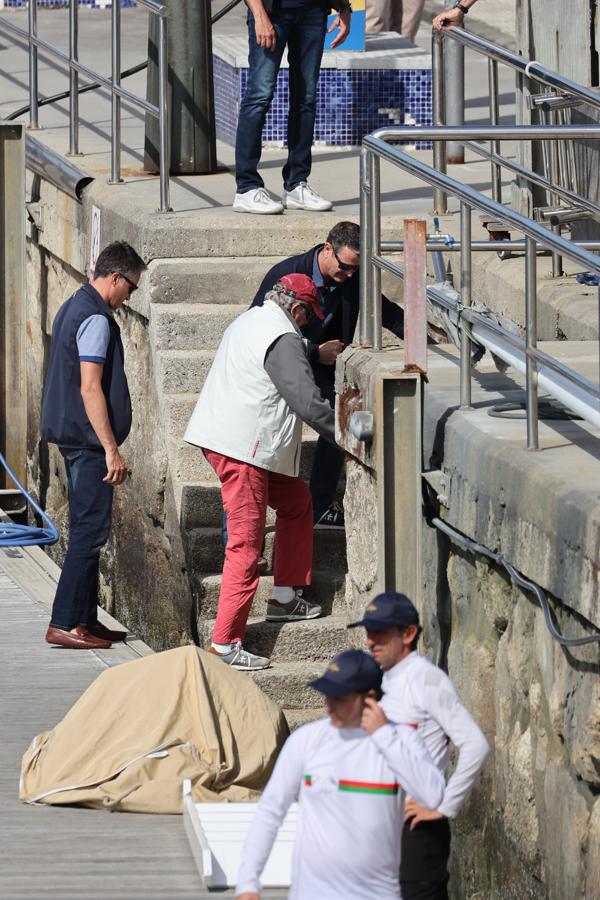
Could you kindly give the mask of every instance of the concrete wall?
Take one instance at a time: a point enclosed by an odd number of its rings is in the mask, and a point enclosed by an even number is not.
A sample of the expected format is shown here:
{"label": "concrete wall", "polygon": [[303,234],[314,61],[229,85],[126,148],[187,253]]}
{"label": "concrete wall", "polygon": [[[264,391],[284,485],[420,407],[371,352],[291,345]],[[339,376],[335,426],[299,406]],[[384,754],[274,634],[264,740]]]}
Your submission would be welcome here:
{"label": "concrete wall", "polygon": [[[462,699],[486,733],[493,749],[473,793],[453,825],[451,896],[457,900],[545,898],[552,900],[599,897],[600,879],[600,645],[563,649],[550,636],[534,596],[514,586],[504,571],[482,557],[469,553],[424,522],[422,586],[423,652],[448,671]],[[458,411],[456,370],[445,347],[440,355],[432,354],[424,407],[424,468],[441,471],[444,481],[441,515],[461,532],[502,553],[517,569],[546,589],[558,629],[568,635],[586,635],[600,630],[599,550],[600,544],[600,502],[597,458],[576,457],[588,473],[581,481],[574,477],[564,457],[559,463],[560,478],[552,468],[552,453],[528,454],[513,424],[508,428],[487,416],[485,407],[498,398],[511,399],[509,381],[485,372],[478,379],[491,394],[487,398],[475,387],[473,412]],[[377,541],[378,533],[376,447],[358,450],[346,433],[348,489],[345,504],[348,544],[347,615],[356,618],[374,593],[377,577]],[[402,362],[401,351],[388,350],[376,355],[356,349],[345,352],[338,389],[357,389],[366,406],[375,378]]]}
{"label": "concrete wall", "polygon": [[[133,410],[133,431],[121,450],[131,469],[131,477],[114,491],[113,527],[110,540],[102,555],[101,592],[106,608],[157,650],[188,642],[190,598],[179,526],[170,497],[162,425],[156,392],[147,315],[126,307],[117,316],[123,339]],[[63,559],[68,528],[68,506],[63,461],[57,449],[39,442],[40,409],[52,324],[60,305],[85,281],[89,256],[88,214],[85,208],[48,184],[41,183],[41,199],[47,228],[32,231],[27,243],[28,345],[28,413],[29,481],[61,529],[61,543],[48,550],[60,565]],[[105,230],[103,243],[121,236]]]}

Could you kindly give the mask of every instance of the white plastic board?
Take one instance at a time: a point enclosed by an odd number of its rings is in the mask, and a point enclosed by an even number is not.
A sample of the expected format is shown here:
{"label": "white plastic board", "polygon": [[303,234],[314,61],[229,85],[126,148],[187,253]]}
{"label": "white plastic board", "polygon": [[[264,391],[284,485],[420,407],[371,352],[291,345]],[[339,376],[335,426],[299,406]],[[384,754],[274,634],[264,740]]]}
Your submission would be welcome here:
{"label": "white plastic board", "polygon": [[[185,781],[183,791],[184,807],[183,811],[184,825],[201,879],[207,889],[218,889],[235,886],[243,845],[257,807],[256,802],[238,803],[196,803],[192,802],[190,781]],[[297,804],[292,804],[281,826],[261,878],[264,887],[289,887],[291,880],[292,849],[296,831]]]}

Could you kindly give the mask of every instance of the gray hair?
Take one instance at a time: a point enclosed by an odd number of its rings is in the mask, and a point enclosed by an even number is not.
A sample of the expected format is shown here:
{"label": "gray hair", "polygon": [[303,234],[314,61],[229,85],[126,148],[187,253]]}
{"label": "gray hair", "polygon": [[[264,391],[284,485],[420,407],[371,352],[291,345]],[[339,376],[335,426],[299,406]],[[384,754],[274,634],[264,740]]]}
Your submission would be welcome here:
{"label": "gray hair", "polygon": [[285,287],[278,282],[273,288],[264,295],[264,302],[271,301],[285,310],[285,311],[290,312],[293,305],[299,302],[296,298],[285,292]]}

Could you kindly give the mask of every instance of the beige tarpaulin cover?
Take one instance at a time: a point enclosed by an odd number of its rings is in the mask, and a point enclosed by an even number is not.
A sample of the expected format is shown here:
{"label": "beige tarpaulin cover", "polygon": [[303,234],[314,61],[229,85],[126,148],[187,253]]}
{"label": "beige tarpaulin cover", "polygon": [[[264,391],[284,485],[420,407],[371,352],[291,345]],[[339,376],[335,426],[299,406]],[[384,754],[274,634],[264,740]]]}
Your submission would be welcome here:
{"label": "beige tarpaulin cover", "polygon": [[182,812],[182,779],[191,778],[194,801],[254,801],[265,786],[288,729],[281,711],[246,674],[235,671],[210,654],[191,646],[167,651],[107,669],[90,686],[54,730],[37,735],[23,757],[20,788],[21,800],[51,804],[72,804],[130,812],[177,813]]}

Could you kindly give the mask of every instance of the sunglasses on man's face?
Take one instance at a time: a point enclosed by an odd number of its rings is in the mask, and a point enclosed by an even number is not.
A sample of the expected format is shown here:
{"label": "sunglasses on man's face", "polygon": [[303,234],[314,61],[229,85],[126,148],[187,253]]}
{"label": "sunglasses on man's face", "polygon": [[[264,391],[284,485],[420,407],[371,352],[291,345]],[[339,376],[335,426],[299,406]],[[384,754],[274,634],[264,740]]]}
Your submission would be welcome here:
{"label": "sunglasses on man's face", "polygon": [[333,247],[332,246],[332,251],[338,264],[338,267],[343,271],[347,271],[356,272],[359,268],[359,264],[349,264],[342,261]]}
{"label": "sunglasses on man's face", "polygon": [[129,296],[138,289],[138,285],[127,277],[127,276],[119,272],[115,274],[118,274],[128,284],[129,288]]}

